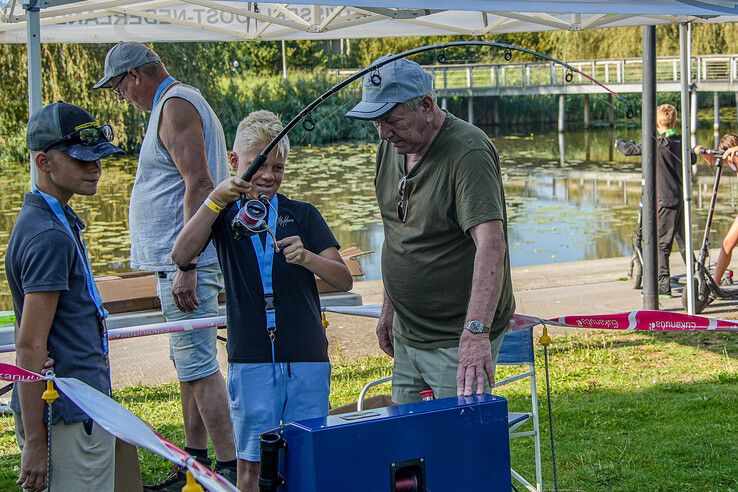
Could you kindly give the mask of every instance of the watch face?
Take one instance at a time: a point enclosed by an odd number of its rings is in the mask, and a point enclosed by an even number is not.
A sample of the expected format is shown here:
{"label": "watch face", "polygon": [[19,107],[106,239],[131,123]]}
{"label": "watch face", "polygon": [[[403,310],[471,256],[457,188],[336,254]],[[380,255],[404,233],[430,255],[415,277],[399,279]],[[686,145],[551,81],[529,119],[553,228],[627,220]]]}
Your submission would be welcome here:
{"label": "watch face", "polygon": [[481,321],[476,320],[472,320],[472,321],[467,322],[465,328],[469,331],[476,334],[484,332],[485,326]]}

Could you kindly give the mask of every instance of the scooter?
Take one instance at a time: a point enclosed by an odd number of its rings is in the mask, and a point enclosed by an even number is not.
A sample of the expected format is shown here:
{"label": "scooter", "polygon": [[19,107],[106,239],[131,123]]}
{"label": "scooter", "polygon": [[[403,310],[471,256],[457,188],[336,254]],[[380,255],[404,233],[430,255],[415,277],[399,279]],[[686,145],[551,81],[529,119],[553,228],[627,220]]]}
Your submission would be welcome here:
{"label": "scooter", "polygon": [[[719,285],[714,281],[709,266],[709,237],[716,204],[718,191],[723,165],[723,151],[701,148],[699,152],[703,154],[709,154],[715,156],[715,176],[702,244],[697,258],[694,264],[694,271],[695,313],[699,313],[715,299],[723,299],[738,300],[738,286],[732,286],[732,271],[726,270],[726,274],[723,278],[723,284],[727,281],[728,285]],[[688,293],[685,287],[682,292],[682,306],[686,311],[688,304]],[[730,167],[734,170],[736,169],[731,162]]]}

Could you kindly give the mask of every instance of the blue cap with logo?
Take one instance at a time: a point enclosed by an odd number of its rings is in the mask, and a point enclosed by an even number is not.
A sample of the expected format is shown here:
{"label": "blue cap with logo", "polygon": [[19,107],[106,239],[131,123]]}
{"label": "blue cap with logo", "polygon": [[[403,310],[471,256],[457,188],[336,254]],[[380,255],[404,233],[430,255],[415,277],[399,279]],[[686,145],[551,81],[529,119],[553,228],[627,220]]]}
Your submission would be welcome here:
{"label": "blue cap with logo", "polygon": [[[375,120],[384,117],[398,105],[429,93],[433,88],[433,76],[416,63],[402,58],[389,63],[366,75],[363,80],[362,91],[362,100],[345,115],[350,118],[365,120]],[[376,64],[394,55],[386,55],[372,62]],[[380,75],[378,80],[375,75]]]}
{"label": "blue cap with logo", "polygon": [[113,155],[118,155],[126,153],[111,143],[112,137],[112,130],[109,125],[100,126],[92,115],[85,110],[73,104],[60,101],[48,105],[37,111],[32,115],[28,122],[26,143],[29,150],[38,151],[60,150],[71,157],[84,162],[92,162]]}

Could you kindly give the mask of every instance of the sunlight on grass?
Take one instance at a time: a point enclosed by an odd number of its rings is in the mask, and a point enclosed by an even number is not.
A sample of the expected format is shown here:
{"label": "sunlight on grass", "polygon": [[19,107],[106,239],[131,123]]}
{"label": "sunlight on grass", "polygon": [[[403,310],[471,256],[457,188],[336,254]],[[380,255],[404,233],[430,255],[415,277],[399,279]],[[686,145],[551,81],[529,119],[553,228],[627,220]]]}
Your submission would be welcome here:
{"label": "sunlight on grass", "polygon": [[[708,491],[738,490],[738,438],[738,339],[735,335],[718,333],[617,333],[587,332],[555,338],[549,352],[553,415],[560,489],[591,491],[671,491],[675,490]],[[177,385],[169,384],[156,387],[137,386],[116,392],[116,399],[176,443],[182,446],[181,414]],[[334,360],[331,406],[353,402],[366,382],[390,375],[392,361],[383,357],[370,357],[352,362]],[[14,442],[12,418],[2,417],[0,421],[0,490],[13,490],[19,459],[18,449]],[[536,347],[541,417],[544,481],[547,490],[553,490],[549,443],[549,429],[545,398],[545,381],[542,348]],[[523,438],[512,443],[513,467],[525,477],[534,477],[532,440]],[[497,393],[507,398],[512,411],[525,411],[531,407],[528,380],[522,380],[500,389]],[[151,482],[161,478],[169,468],[169,464],[148,452],[140,452],[144,482]],[[502,367],[498,370],[498,380],[513,372],[516,368]],[[375,389],[374,394],[390,391],[387,385]]]}

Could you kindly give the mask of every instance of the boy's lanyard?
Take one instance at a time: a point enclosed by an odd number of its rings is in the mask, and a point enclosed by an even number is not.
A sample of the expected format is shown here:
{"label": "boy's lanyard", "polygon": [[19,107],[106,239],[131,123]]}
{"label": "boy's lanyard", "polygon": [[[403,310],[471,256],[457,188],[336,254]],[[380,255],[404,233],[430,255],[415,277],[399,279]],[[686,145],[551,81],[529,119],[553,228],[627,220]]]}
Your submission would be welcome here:
{"label": "boy's lanyard", "polygon": [[[274,304],[273,281],[273,260],[275,250],[273,244],[272,236],[267,233],[263,246],[259,234],[255,234],[250,237],[256,256],[263,288],[266,314],[266,328],[270,340],[274,380],[276,385],[276,366],[275,347],[276,313]],[[270,209],[268,213],[274,213],[274,223],[276,226],[278,215],[278,204],[277,195],[275,194],[270,201]],[[269,220],[269,215],[264,220],[268,227]],[[274,233],[276,237],[276,227]]]}
{"label": "boy's lanyard", "polygon": [[102,346],[108,371],[108,376],[110,376],[108,354],[109,350],[107,329],[105,323],[108,313],[105,309],[100,295],[95,283],[88,257],[85,242],[82,234],[82,230],[76,220],[73,231],[68,219],[59,201],[55,198],[35,188],[34,193],[40,195],[47,203],[56,217],[65,227],[70,234],[76,246],[78,256],[83,266],[85,273],[85,281],[88,294],[95,305],[102,342]]}

